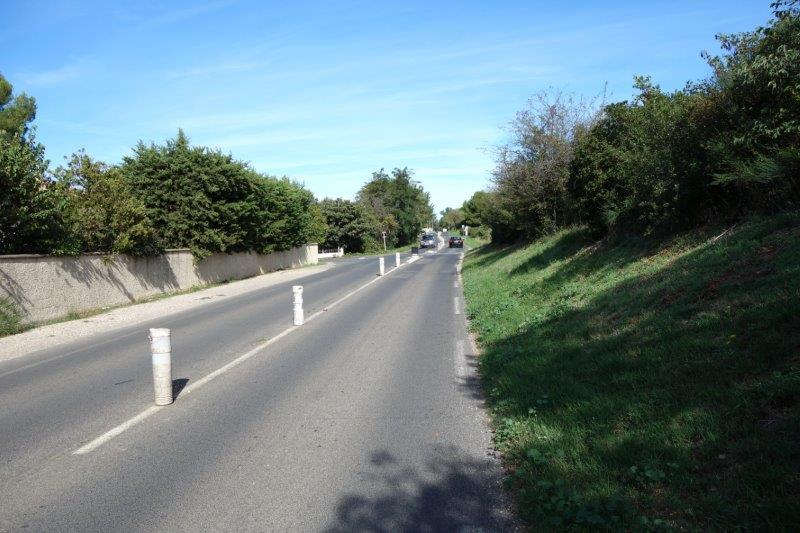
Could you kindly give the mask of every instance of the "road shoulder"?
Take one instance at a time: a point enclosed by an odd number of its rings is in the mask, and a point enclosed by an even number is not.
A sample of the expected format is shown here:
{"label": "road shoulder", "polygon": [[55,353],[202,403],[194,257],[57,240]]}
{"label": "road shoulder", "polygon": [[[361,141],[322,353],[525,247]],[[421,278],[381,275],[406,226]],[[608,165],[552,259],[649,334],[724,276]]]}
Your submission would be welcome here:
{"label": "road shoulder", "polygon": [[180,294],[142,303],[134,303],[85,318],[45,325],[11,336],[0,338],[0,362],[16,359],[32,353],[66,344],[98,334],[109,332],[157,318],[192,309],[285,282],[303,278],[333,268],[333,264],[320,264],[320,265],[273,272],[188,293]]}

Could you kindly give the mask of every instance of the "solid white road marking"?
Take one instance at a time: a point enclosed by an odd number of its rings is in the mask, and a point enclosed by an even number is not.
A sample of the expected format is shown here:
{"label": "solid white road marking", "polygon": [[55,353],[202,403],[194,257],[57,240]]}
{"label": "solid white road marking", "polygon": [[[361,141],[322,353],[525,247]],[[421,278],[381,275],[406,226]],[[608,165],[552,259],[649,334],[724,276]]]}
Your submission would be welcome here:
{"label": "solid white road marking", "polygon": [[[182,390],[180,396],[183,397],[201,387],[218,376],[223,374],[256,355],[265,348],[295,330],[301,326],[291,326],[283,331],[221,367],[186,387]],[[73,455],[82,455],[90,452],[132,427],[140,423],[168,406],[151,406],[133,417],[72,452]],[[357,293],[402,267],[402,265],[388,271],[384,277],[377,277],[348,293],[342,297],[306,318],[305,323],[313,320]],[[406,264],[413,262],[409,260]]]}
{"label": "solid white road marking", "polygon": [[459,299],[458,297],[454,297],[454,314],[456,315],[460,315],[461,313],[459,303]]}

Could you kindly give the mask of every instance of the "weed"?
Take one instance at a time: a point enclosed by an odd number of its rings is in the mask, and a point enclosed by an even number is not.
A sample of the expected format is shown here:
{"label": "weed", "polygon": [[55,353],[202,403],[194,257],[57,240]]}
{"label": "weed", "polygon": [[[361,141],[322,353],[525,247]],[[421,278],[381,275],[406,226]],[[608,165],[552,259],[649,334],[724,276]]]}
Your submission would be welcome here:
{"label": "weed", "polygon": [[9,299],[0,298],[0,336],[14,334],[20,330],[21,316],[15,305]]}

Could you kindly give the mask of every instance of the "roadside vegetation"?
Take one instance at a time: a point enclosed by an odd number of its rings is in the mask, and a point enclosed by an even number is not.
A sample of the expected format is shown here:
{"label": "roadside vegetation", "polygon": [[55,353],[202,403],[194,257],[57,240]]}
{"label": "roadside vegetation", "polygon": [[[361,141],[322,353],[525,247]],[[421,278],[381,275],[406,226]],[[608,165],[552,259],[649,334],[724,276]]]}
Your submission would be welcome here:
{"label": "roadside vegetation", "polygon": [[18,311],[15,305],[10,301],[0,297],[0,337],[17,333],[21,330],[21,319]]}
{"label": "roadside vegetation", "polygon": [[322,243],[322,248],[334,248],[343,247],[347,253],[374,253],[383,251],[384,237],[387,249],[404,249],[414,243],[423,227],[433,224],[434,217],[429,195],[413,177],[413,171],[407,168],[396,168],[388,175],[383,169],[373,173],[372,177],[361,188],[355,201],[327,198],[318,203],[327,226]]}
{"label": "roadside vegetation", "polygon": [[746,33],[718,36],[723,55],[703,54],[712,70],[708,78],[667,93],[646,76],[635,77],[636,97],[622,102],[588,101],[553,90],[538,95],[511,122],[508,141],[498,148],[492,188],[477,192],[459,209],[441,213],[444,224],[464,223],[491,235],[491,244],[469,254],[464,269],[468,313],[484,354],[479,363],[495,430],[495,441],[506,460],[523,518],[534,528],[628,529],[649,528],[795,530],[800,524],[796,502],[800,497],[800,317],[800,80],[800,1],[782,0],[773,3],[774,18],[765,26]]}
{"label": "roadside vegetation", "polygon": [[535,529],[578,527],[622,529],[658,526],[708,530],[792,530],[800,523],[798,470],[800,461],[800,215],[797,211],[725,226],[708,226],[661,240],[648,238],[596,241],[587,228],[565,229],[526,245],[484,247],[468,255],[463,271],[468,314],[483,350],[480,368],[493,418],[495,443],[505,458],[522,517]]}
{"label": "roadside vegetation", "polygon": [[0,254],[27,253],[74,255],[86,252],[119,253],[143,256],[156,255],[170,248],[189,248],[199,260],[211,254],[247,251],[270,253],[313,242],[329,247],[344,246],[348,252],[375,252],[382,248],[384,232],[388,248],[410,245],[423,227],[434,223],[429,197],[408,168],[396,168],[389,174],[382,169],[372,174],[354,200],[318,200],[300,182],[256,172],[248,163],[215,149],[192,145],[183,130],[162,144],[139,142],[119,164],[103,163],[80,149],[59,166],[52,169],[32,126],[36,113],[36,100],[25,94],[14,95],[12,85],[0,74],[0,192]]}
{"label": "roadside vegetation", "polygon": [[719,57],[703,53],[712,71],[707,79],[691,82],[680,90],[665,92],[647,75],[634,78],[636,94],[631,100],[609,103],[601,99],[589,101],[553,90],[537,94],[509,125],[509,141],[498,147],[492,189],[478,192],[460,208],[460,220],[471,226],[488,226],[494,243],[509,243],[533,239],[573,225],[587,225],[595,236],[669,234],[704,224],[736,219],[752,213],[771,213],[800,206],[800,37],[800,4],[795,0],[773,2],[775,17],[767,26],[746,33],[718,36],[723,52]]}

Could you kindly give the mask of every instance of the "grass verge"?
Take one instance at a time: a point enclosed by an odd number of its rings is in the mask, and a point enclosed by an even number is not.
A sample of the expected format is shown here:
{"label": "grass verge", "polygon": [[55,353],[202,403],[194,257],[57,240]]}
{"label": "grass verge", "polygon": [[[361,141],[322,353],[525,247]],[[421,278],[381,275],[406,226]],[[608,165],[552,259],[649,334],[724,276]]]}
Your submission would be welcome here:
{"label": "grass verge", "polygon": [[465,243],[470,249],[474,249],[484,245],[488,244],[487,240],[475,237],[469,236],[464,238]]}
{"label": "grass verge", "polygon": [[796,530],[800,525],[800,336],[800,212],[748,221],[731,228],[706,228],[664,241],[592,242],[584,230],[574,229],[550,236],[524,247],[484,247],[468,255],[463,270],[468,313],[483,350],[480,368],[493,421],[495,444],[504,456],[523,520],[536,529],[655,529],[659,528]]}
{"label": "grass verge", "polygon": [[10,301],[0,297],[0,337],[17,333],[17,332],[21,331],[21,316],[15,305]]}

